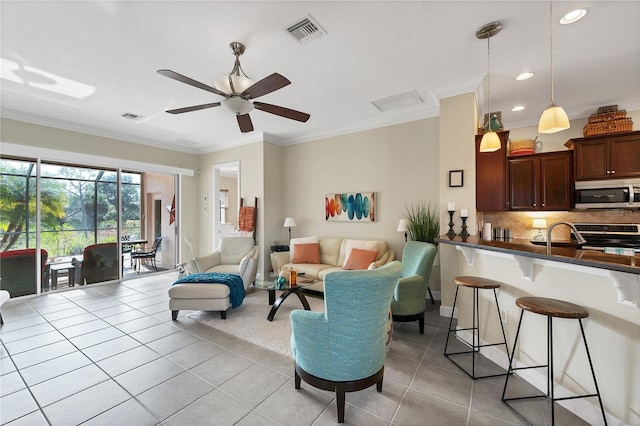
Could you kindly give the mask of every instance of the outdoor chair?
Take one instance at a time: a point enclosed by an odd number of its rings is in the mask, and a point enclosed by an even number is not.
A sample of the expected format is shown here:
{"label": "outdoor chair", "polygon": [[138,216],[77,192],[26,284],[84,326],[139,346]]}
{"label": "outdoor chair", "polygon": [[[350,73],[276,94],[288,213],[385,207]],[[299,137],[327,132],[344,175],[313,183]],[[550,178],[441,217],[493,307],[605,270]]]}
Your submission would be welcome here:
{"label": "outdoor chair", "polygon": [[424,323],[426,304],[426,297],[427,291],[431,295],[428,285],[437,248],[434,244],[416,241],[408,241],[405,245],[402,258],[402,277],[398,280],[391,306],[393,321],[402,322],[419,321],[419,333],[424,335]]}
{"label": "outdoor chair", "polygon": [[85,247],[83,254],[83,259],[81,268],[82,272],[82,278],[80,284],[88,284],[119,279],[119,264],[117,243],[110,243],[96,244]]}
{"label": "outdoor chair", "polygon": [[[37,277],[36,270],[36,249],[32,249],[9,250],[0,253],[0,289],[8,291],[11,297],[15,297],[36,294]],[[47,250],[41,249],[41,280],[43,288],[47,288],[48,284],[45,273],[48,254]]]}
{"label": "outdoor chair", "polygon": [[157,237],[154,241],[151,250],[147,251],[139,251],[131,252],[131,257],[134,264],[134,268],[140,273],[141,266],[141,262],[144,261],[150,260],[153,267],[157,272],[158,270],[156,262],[156,256],[157,252],[161,245],[162,237]]}
{"label": "outdoor chair", "polygon": [[300,390],[301,380],[321,390],[335,391],[337,400],[338,423],[344,423],[345,393],[361,390],[376,384],[377,391],[381,393],[386,356],[387,326],[390,305],[394,289],[401,274],[402,267],[400,262],[395,261],[375,270],[339,271],[326,274],[324,292],[325,312],[294,310],[290,316],[292,329],[291,347],[295,362],[295,388]]}

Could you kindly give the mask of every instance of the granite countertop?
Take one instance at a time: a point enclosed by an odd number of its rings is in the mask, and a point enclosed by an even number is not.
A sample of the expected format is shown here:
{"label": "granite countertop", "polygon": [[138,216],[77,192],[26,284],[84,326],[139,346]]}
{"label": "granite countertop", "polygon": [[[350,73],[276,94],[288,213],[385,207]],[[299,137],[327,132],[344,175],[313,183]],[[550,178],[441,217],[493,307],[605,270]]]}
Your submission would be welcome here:
{"label": "granite countertop", "polygon": [[606,254],[600,251],[582,250],[575,245],[565,242],[554,242],[550,254],[546,254],[546,245],[537,245],[532,243],[527,239],[514,239],[507,241],[486,241],[475,236],[470,236],[464,239],[458,236],[451,239],[444,234],[437,241],[442,244],[449,244],[517,255],[586,266],[636,274],[640,275],[640,255],[628,256],[612,254]]}

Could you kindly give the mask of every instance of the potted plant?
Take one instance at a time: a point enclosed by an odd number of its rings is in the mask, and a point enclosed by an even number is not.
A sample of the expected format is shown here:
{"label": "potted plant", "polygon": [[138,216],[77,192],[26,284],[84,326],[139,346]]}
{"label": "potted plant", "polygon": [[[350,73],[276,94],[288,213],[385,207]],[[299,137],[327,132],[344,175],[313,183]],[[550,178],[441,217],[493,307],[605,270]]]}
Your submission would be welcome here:
{"label": "potted plant", "polygon": [[422,202],[413,203],[405,206],[405,217],[408,221],[407,228],[407,233],[410,240],[419,241],[435,244],[439,234],[440,225],[439,224],[439,213],[436,207],[432,207],[430,202]]}

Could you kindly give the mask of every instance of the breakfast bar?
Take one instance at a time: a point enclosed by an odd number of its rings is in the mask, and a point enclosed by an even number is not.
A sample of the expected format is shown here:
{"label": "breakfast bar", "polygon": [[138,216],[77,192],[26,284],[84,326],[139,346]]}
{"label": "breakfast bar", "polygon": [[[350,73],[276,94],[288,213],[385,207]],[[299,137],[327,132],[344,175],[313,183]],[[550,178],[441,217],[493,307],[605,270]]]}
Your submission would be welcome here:
{"label": "breakfast bar", "polygon": [[[637,363],[640,348],[640,255],[628,256],[581,249],[570,242],[553,243],[549,254],[545,245],[537,245],[526,239],[496,240],[486,241],[476,236],[447,238],[446,234],[438,240],[441,269],[441,315],[448,318],[451,314],[455,290],[454,277],[459,276],[475,276],[502,282],[498,298],[509,349],[514,341],[521,309],[514,302],[522,297],[540,297],[557,299],[579,305],[588,310],[589,315],[585,322],[585,329],[609,424],[640,424],[640,372]],[[588,364],[581,359],[583,348],[579,332],[573,327],[564,326],[561,319],[553,334],[562,344],[563,352],[555,354],[556,382],[567,395],[580,394],[593,387]],[[546,326],[543,318],[528,318],[522,326],[525,339],[518,342],[513,361],[521,366],[542,364],[546,357]],[[481,340],[486,343],[500,340],[501,333],[493,299],[486,297],[480,304],[481,316],[486,319]],[[588,399],[576,399],[562,403],[570,410],[581,415],[588,423],[597,424],[603,422],[598,406]],[[458,297],[455,314],[459,328],[468,327],[472,322],[471,297]],[[504,367],[505,351],[495,347],[481,351],[484,356]],[[545,387],[545,380],[539,372],[524,370],[523,377],[541,390]]]}

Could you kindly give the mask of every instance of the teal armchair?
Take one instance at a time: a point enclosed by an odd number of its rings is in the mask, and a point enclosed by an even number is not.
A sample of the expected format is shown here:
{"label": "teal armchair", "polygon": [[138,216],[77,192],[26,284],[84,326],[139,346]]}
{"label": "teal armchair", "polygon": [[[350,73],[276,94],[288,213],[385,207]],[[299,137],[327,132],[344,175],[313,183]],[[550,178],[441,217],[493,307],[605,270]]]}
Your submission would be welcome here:
{"label": "teal armchair", "polygon": [[393,292],[402,270],[400,262],[394,261],[376,270],[356,271],[337,271],[326,274],[324,284],[325,312],[318,312],[298,310],[293,311],[290,316],[292,329],[291,346],[295,362],[295,388],[300,389],[301,379],[316,388],[336,392],[338,421],[344,423],[345,393],[364,389],[376,384],[378,392],[381,392],[386,354],[387,321]]}
{"label": "teal armchair", "polygon": [[424,312],[426,308],[426,297],[427,291],[431,295],[428,285],[434,260],[436,255],[437,247],[433,244],[415,241],[408,241],[405,245],[402,257],[402,277],[398,280],[391,305],[393,320],[399,322],[419,321],[419,330],[420,334],[424,334]]}

